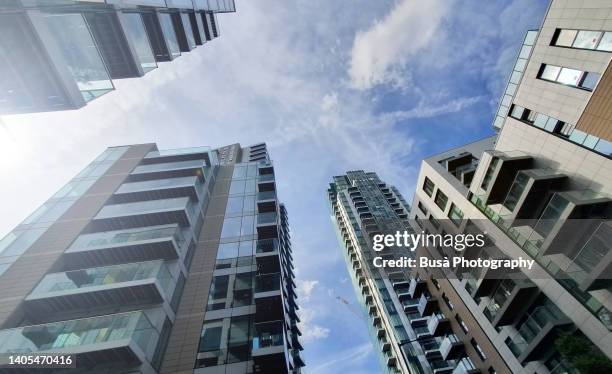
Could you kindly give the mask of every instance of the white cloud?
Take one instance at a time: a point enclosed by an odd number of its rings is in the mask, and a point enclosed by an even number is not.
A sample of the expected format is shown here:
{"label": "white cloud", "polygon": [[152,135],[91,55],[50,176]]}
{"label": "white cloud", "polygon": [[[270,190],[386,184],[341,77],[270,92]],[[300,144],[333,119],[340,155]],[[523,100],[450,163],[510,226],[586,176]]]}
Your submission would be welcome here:
{"label": "white cloud", "polygon": [[323,339],[327,338],[332,330],[328,328],[312,322],[315,317],[316,317],[319,312],[317,310],[305,307],[301,307],[300,312],[300,321],[297,325],[302,333],[301,340],[305,344],[316,340]]}
{"label": "white cloud", "polygon": [[319,281],[315,280],[303,280],[298,282],[299,283],[298,288],[298,297],[301,299],[305,300],[309,299],[314,289],[319,283]]}
{"label": "white cloud", "polygon": [[397,87],[405,87],[410,82],[404,65],[408,62],[411,57],[427,46],[435,38],[441,22],[448,12],[449,2],[442,0],[417,1],[411,0],[403,0],[398,2],[388,15],[381,21],[375,22],[368,30],[357,33],[353,43],[349,72],[351,86],[358,89],[368,89],[379,84],[390,84]]}

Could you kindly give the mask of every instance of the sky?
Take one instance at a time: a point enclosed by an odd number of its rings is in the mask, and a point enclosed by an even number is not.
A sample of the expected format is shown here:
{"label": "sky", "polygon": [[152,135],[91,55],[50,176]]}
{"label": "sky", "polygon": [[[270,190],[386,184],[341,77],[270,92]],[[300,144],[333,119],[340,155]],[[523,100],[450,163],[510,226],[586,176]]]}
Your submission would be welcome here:
{"label": "sky", "polygon": [[[367,335],[366,325],[357,312],[355,298],[327,207],[326,190],[332,176],[358,169],[377,172],[382,179],[398,188],[410,203],[422,158],[494,134],[491,125],[495,109],[526,30],[538,28],[547,6],[547,0],[482,1],[476,0],[293,0],[236,0],[237,13],[219,15],[221,37],[137,79],[115,80],[116,90],[75,111],[0,117],[0,207],[0,238],[6,234],[108,146],[154,142],[162,149],[207,145],[215,147],[239,142],[244,146],[265,141],[274,163],[279,197],[288,206],[298,286],[305,373],[378,373],[378,365]],[[340,302],[338,296],[348,301],[348,305]]]}

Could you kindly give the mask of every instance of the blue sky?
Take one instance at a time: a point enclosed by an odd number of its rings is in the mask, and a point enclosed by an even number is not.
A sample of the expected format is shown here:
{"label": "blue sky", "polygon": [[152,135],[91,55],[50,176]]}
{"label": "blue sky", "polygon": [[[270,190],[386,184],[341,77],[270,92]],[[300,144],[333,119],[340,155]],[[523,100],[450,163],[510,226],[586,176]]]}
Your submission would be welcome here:
{"label": "blue sky", "polygon": [[545,0],[484,1],[402,0],[292,0],[237,1],[238,13],[219,16],[222,37],[138,79],[115,81],[117,89],[77,111],[3,117],[0,129],[0,173],[3,177],[0,196],[0,236],[4,235],[108,146],[156,141],[161,148],[267,142],[276,167],[279,195],[288,206],[297,271],[307,373],[373,373],[379,370],[366,335],[366,327],[353,310],[335,299],[338,295],[354,303],[354,297],[326,206],[326,188],[332,176],[351,169],[373,170],[400,189],[410,202],[421,158],[492,134],[491,119],[525,30],[538,27],[548,4]]}

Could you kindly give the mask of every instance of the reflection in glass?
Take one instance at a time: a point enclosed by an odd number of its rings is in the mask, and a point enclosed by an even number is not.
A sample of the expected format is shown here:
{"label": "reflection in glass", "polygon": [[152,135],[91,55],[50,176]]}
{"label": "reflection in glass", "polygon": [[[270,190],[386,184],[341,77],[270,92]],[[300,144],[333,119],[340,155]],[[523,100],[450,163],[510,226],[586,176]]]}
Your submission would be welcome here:
{"label": "reflection in glass", "polygon": [[176,57],[180,56],[180,50],[176,35],[171,18],[170,14],[166,13],[159,13],[159,19],[162,30],[167,47],[171,56]]}
{"label": "reflection in glass", "polygon": [[144,72],[146,73],[156,68],[157,66],[140,14],[136,13],[124,13],[122,17],[124,21],[123,24],[126,35],[131,39],[134,48],[139,62]]}
{"label": "reflection in glass", "polygon": [[44,18],[51,34],[55,36],[58,46],[70,73],[76,81],[78,87],[85,101],[90,101],[114,89],[108,73],[85,21],[81,14],[77,13],[75,14],[48,14]]}

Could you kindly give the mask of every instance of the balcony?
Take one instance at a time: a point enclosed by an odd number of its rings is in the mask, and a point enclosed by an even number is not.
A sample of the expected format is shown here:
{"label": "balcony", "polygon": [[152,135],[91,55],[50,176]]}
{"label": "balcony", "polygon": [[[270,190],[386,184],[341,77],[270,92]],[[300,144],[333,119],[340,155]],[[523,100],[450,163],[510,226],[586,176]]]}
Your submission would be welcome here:
{"label": "balcony", "polygon": [[409,295],[413,298],[417,298],[420,297],[423,292],[423,291],[427,290],[427,285],[426,281],[418,279],[412,278],[410,281]]}
{"label": "balcony", "polygon": [[200,176],[204,175],[203,169],[206,165],[205,161],[201,159],[192,160],[147,164],[142,164],[134,168],[129,177],[130,181],[139,181],[155,179],[161,179],[181,177],[192,176]]}
{"label": "balcony", "polygon": [[135,182],[130,182],[122,184],[113,195],[113,203],[126,203],[147,200],[156,200],[189,196],[194,200],[199,200],[202,193],[203,186],[199,177],[195,176],[182,177],[163,179],[159,179]]}
{"label": "balcony", "polygon": [[256,291],[254,300],[256,308],[255,318],[255,322],[266,322],[278,320],[283,320],[285,317],[285,308],[288,308],[284,302],[281,293],[279,283],[277,292],[273,290],[269,291],[263,291],[263,288],[260,293]]}
{"label": "balcony", "polygon": [[477,369],[469,357],[465,357],[460,360],[455,368],[452,373],[453,374],[476,374],[481,372],[478,368]]}
{"label": "balcony", "polygon": [[485,315],[496,328],[514,323],[518,317],[523,315],[540,294],[539,288],[529,279],[505,279],[500,282],[491,297],[491,299],[483,311]]}
{"label": "balcony", "polygon": [[549,347],[553,345],[558,331],[564,326],[571,325],[571,321],[554,305],[548,304],[537,307],[520,326],[514,336],[506,340],[506,343],[512,352],[518,359],[523,364],[527,362],[537,360],[543,358],[548,351]]}
{"label": "balcony", "polygon": [[516,219],[535,219],[539,217],[543,210],[548,196],[554,191],[560,190],[564,184],[568,179],[566,175],[559,173],[552,169],[531,169],[518,171],[514,180],[503,202],[502,207],[507,213],[500,213],[508,225]]}
{"label": "balcony", "polygon": [[185,240],[177,223],[176,224],[136,229],[111,231],[80,235],[64,253],[63,258],[65,266],[70,269],[76,269],[96,266],[145,261],[158,259],[173,260],[183,256],[185,249]]}
{"label": "balcony", "polygon": [[286,344],[282,320],[263,323],[255,323],[253,327],[252,356],[255,372],[276,373],[288,373],[288,368],[286,354]]}
{"label": "balcony", "polygon": [[273,190],[269,191],[259,191],[257,194],[257,206],[258,212],[262,213],[267,212],[276,212],[277,208],[277,199],[276,192]]}
{"label": "balcony", "polygon": [[457,336],[453,334],[448,334],[442,341],[440,345],[440,352],[444,360],[456,359],[464,355],[464,346],[463,342],[459,340]]}
{"label": "balcony", "polygon": [[254,285],[255,298],[266,298],[272,296],[280,296],[281,278],[280,273],[273,273],[269,274],[261,274],[255,276]]}
{"label": "balcony", "polygon": [[154,164],[167,163],[179,161],[201,160],[203,164],[210,165],[209,158],[209,153],[212,149],[207,146],[201,147],[193,147],[170,149],[150,151],[141,162],[141,165],[148,164]]}
{"label": "balcony", "polygon": [[278,237],[278,217],[276,212],[268,212],[264,213],[259,213],[257,216],[257,230],[258,238],[263,239],[270,239]]}
{"label": "balcony", "polygon": [[548,203],[531,233],[527,237],[537,253],[541,252],[547,254],[562,253],[571,258],[579,250],[587,239],[583,236],[587,236],[595,230],[601,219],[609,219],[612,215],[612,200],[605,196],[590,190],[583,190],[579,191],[565,191],[555,193]]}
{"label": "balcony", "polygon": [[421,316],[426,316],[430,315],[435,311],[439,310],[437,300],[431,297],[424,294],[422,294],[419,300],[418,311]]}
{"label": "balcony", "polygon": [[432,336],[439,336],[444,335],[447,333],[452,332],[450,326],[450,322],[443,313],[438,312],[433,314],[430,318],[427,324],[428,330]]}
{"label": "balcony", "polygon": [[166,264],[160,260],[147,262],[133,263],[47,274],[25,299],[26,307],[29,315],[36,319],[58,313],[69,311],[103,308],[114,306],[149,304],[158,304],[166,300],[170,300],[176,282],[173,278]]}
{"label": "balcony", "polygon": [[182,197],[176,198],[120,204],[107,205],[102,208],[90,223],[91,228],[95,231],[106,231],[129,228],[162,225],[177,223],[181,226],[190,226],[191,220],[195,215],[195,206],[188,197]]}
{"label": "balcony", "polygon": [[0,331],[0,354],[17,353],[21,354],[32,353],[71,353],[76,354],[79,367],[88,369],[75,371],[83,373],[102,363],[108,369],[108,364],[113,362],[113,367],[118,368],[137,365],[150,362],[154,355],[159,339],[159,333],[144,312],[138,311],[129,313],[115,314],[90,318],[57,322],[39,325],[21,327]]}
{"label": "balcony", "polygon": [[490,155],[490,161],[488,167],[479,187],[485,192],[482,199],[485,205],[502,203],[506,196],[519,170],[528,169],[532,166],[533,162],[532,157],[521,152],[510,152],[486,151],[484,155]]}
{"label": "balcony", "polygon": [[609,221],[601,223],[574,258],[566,273],[578,283],[581,289],[587,291],[607,288],[611,285],[612,275],[612,251],[610,251],[610,243],[612,243],[612,221]]}

